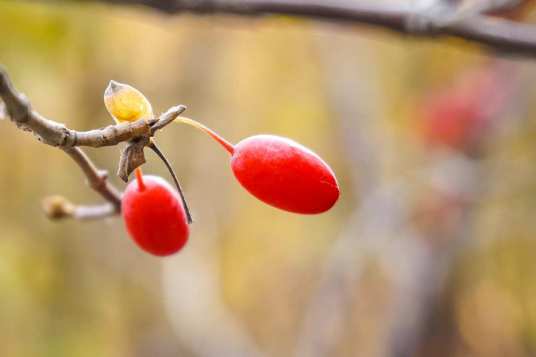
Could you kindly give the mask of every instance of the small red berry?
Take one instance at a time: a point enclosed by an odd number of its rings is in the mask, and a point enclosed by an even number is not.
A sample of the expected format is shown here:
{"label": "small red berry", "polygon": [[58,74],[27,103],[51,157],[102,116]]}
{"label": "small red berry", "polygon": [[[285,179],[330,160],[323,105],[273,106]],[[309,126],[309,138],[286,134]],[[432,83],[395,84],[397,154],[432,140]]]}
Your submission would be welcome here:
{"label": "small red berry", "polygon": [[339,198],[339,187],[333,171],[318,155],[305,147],[289,139],[272,135],[256,135],[242,140],[235,146],[231,160],[231,164],[234,174],[243,187],[256,197],[266,203],[281,209],[297,213],[308,214],[321,213],[330,209]]}
{"label": "small red berry", "polygon": [[179,196],[175,191],[164,179],[154,176],[141,176],[140,172],[136,170],[137,178],[127,186],[122,199],[122,214],[126,227],[132,238],[141,249],[154,255],[165,256],[176,253],[184,246],[188,239],[189,231],[185,209]]}
{"label": "small red berry", "polygon": [[441,91],[434,93],[423,100],[420,106],[420,110],[423,121],[423,134],[426,141],[433,146],[445,146],[456,150],[467,151],[479,146],[482,140],[491,128],[492,120],[504,110],[511,95],[511,75],[506,73],[504,68],[492,64],[465,73],[456,81]]}

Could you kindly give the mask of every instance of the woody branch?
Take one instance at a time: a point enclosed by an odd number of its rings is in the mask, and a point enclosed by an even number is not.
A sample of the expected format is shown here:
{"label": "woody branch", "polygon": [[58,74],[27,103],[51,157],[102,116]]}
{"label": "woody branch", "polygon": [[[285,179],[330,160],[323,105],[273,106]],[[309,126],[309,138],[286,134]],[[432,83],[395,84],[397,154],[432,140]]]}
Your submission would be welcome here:
{"label": "woody branch", "polygon": [[463,11],[458,4],[462,1],[437,0],[435,6],[422,9],[410,2],[381,2],[374,0],[197,0],[93,0],[110,3],[147,6],[169,14],[190,13],[206,15],[217,14],[226,14],[248,16],[288,15],[332,22],[373,26],[416,37],[457,37],[481,45],[500,53],[536,57],[536,27],[531,25],[490,16],[483,14],[492,10],[499,11],[507,10],[509,4],[515,5],[517,1],[507,0],[480,1],[487,6],[479,6],[469,11]]}
{"label": "woody branch", "polygon": [[147,139],[171,122],[187,108],[181,105],[173,107],[158,117],[147,120],[139,120],[134,122],[114,125],[88,131],[78,131],[71,129],[60,123],[44,117],[32,108],[28,99],[14,88],[6,71],[0,67],[0,98],[4,103],[0,115],[8,118],[23,131],[28,131],[35,135],[38,140],[46,144],[60,148],[74,160],[86,177],[88,185],[104,199],[106,203],[95,205],[74,205],[64,198],[59,196],[50,197],[44,200],[44,210],[51,219],[71,218],[82,219],[95,219],[118,214],[121,208],[121,192],[107,180],[108,175],[106,171],[98,168],[79,146],[95,147],[110,146],[143,138]]}

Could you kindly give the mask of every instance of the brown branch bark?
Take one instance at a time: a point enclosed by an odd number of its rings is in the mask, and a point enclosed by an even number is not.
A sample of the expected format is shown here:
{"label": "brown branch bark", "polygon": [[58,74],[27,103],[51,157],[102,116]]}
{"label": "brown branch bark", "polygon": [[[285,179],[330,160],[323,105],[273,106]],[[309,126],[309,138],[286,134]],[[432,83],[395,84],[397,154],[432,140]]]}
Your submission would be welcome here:
{"label": "brown branch bark", "polygon": [[101,218],[119,213],[121,209],[121,192],[107,180],[108,175],[106,171],[99,169],[79,146],[99,147],[115,145],[141,137],[150,137],[170,123],[185,110],[185,106],[180,105],[171,108],[159,117],[148,120],[140,120],[135,122],[113,125],[104,128],[87,131],[78,131],[68,128],[64,125],[44,117],[32,108],[26,97],[15,89],[6,71],[0,67],[0,98],[3,102],[0,108],[0,118],[6,116],[20,128],[31,132],[43,143],[60,148],[74,160],[86,177],[88,185],[102,197],[107,203],[93,206],[76,206],[61,197],[52,197],[45,200],[43,206],[48,216],[53,219],[69,218],[84,219],[92,219]]}
{"label": "brown branch bark", "polygon": [[92,205],[75,205],[63,197],[61,196],[51,196],[44,199],[42,205],[46,215],[53,220],[58,220],[67,218],[71,218],[81,220],[89,220],[100,219],[112,216],[118,213],[117,209],[113,204],[107,203]]}
{"label": "brown branch bark", "polygon": [[[229,14],[251,16],[276,15],[286,15],[310,18],[320,20],[376,26],[400,33],[421,37],[440,37],[451,36],[467,40],[487,47],[492,50],[513,55],[536,56],[536,27],[529,25],[479,14],[473,16],[445,21],[435,21],[433,17],[419,11],[415,7],[405,3],[384,3],[371,0],[365,1],[347,0],[185,0],[93,0],[109,3],[143,5],[171,14],[180,13],[211,14]],[[420,18],[419,26],[414,26],[416,18]]]}
{"label": "brown branch bark", "polygon": [[49,145],[63,147],[87,146],[92,147],[112,146],[142,136],[153,136],[155,132],[171,122],[187,108],[181,105],[172,108],[158,118],[154,118],[148,121],[140,120],[130,123],[123,123],[87,131],[78,131],[68,128],[64,125],[46,118],[31,108],[30,104],[24,95],[16,91],[12,84],[6,71],[0,67],[0,98],[3,100],[8,117],[21,129],[32,132],[41,141]]}
{"label": "brown branch bark", "polygon": [[101,195],[104,199],[112,204],[116,211],[120,212],[121,200],[121,193],[112,185],[111,185],[107,179],[108,175],[106,171],[98,169],[85,153],[79,147],[68,147],[63,149],[77,164],[86,176],[90,187]]}

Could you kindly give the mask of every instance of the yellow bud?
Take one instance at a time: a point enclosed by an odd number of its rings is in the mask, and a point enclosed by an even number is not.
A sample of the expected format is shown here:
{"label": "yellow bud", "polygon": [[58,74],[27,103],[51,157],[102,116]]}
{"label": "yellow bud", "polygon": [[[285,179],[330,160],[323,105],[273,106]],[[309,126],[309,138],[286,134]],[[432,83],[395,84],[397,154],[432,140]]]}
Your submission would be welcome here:
{"label": "yellow bud", "polygon": [[123,122],[130,122],[142,119],[148,119],[153,117],[153,113],[151,104],[147,99],[140,91],[129,85],[117,82],[112,80],[109,84],[104,93],[104,99],[105,105],[109,113],[118,123]]}
{"label": "yellow bud", "polygon": [[75,212],[75,208],[73,204],[61,196],[51,196],[44,199],[42,203],[43,208],[47,216],[52,219],[58,219],[72,216]]}

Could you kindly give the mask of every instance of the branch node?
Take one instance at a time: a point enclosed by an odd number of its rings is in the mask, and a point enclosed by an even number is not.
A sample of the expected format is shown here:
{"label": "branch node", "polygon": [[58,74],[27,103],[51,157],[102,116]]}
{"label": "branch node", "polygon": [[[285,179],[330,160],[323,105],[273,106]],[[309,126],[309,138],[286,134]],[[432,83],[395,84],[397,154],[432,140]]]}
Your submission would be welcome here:
{"label": "branch node", "polygon": [[101,178],[103,180],[107,180],[109,176],[107,170],[98,170],[98,174]]}
{"label": "branch node", "polygon": [[150,135],[153,136],[159,130],[163,128],[167,125],[173,121],[181,114],[186,110],[186,106],[182,105],[178,105],[172,107],[162,114],[160,116],[153,124],[149,123],[150,127]]}
{"label": "branch node", "polygon": [[96,179],[87,182],[90,187],[96,191],[100,191],[101,190],[105,187],[107,178],[108,178],[108,174],[106,170],[97,170],[96,173]]}
{"label": "branch node", "polygon": [[421,1],[424,5],[417,4],[414,10],[407,15],[404,22],[404,26],[407,33],[417,35],[426,36],[434,36],[440,33],[441,29],[457,20],[458,14],[457,8],[453,2],[438,0],[430,3],[429,1]]}
{"label": "branch node", "polygon": [[41,142],[61,149],[65,152],[75,161],[85,174],[89,186],[106,200],[107,204],[95,205],[74,205],[61,196],[53,196],[43,200],[43,207],[46,214],[52,219],[56,219],[68,217],[78,219],[93,219],[106,217],[119,213],[121,209],[121,193],[107,181],[108,173],[104,170],[99,170],[86,154],[79,146],[99,147],[116,145],[122,142],[128,142],[121,155],[118,172],[118,176],[127,182],[130,174],[134,169],[145,163],[144,148],[150,143],[150,139],[156,132],[170,123],[187,108],[182,105],[174,106],[161,115],[147,120],[142,119],[133,122],[110,125],[104,128],[86,131],[77,131],[70,129],[63,124],[49,119],[32,110],[28,99],[14,88],[6,71],[0,65],[0,118],[7,117],[21,130],[30,132]]}

